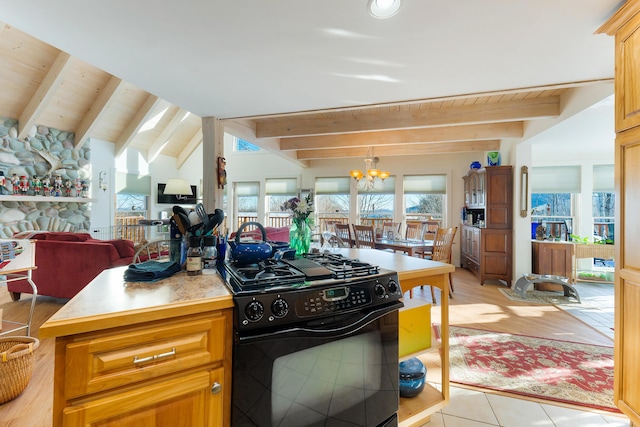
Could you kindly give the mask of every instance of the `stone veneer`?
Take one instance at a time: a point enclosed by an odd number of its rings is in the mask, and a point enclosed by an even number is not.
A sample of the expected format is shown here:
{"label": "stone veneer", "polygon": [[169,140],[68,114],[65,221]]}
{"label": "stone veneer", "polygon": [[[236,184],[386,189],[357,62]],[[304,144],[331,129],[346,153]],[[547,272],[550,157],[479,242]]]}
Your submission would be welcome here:
{"label": "stone veneer", "polygon": [[[4,197],[0,204],[0,238],[11,237],[15,232],[31,230],[66,231],[76,232],[90,229],[90,204],[76,200],[65,201],[66,197],[56,197],[53,202],[50,197],[41,201],[21,200],[22,195],[12,195],[11,177],[15,174],[19,177],[24,175],[30,178],[37,176],[41,178],[60,175],[63,181],[69,180],[73,181],[77,178],[90,182],[91,174],[90,156],[91,152],[88,140],[79,150],[75,148],[73,133],[42,126],[34,126],[24,141],[17,139],[18,123],[15,119],[0,117],[0,171],[4,173],[6,180],[5,186],[0,186],[0,192]],[[27,195],[35,196],[34,192],[31,188]]]}

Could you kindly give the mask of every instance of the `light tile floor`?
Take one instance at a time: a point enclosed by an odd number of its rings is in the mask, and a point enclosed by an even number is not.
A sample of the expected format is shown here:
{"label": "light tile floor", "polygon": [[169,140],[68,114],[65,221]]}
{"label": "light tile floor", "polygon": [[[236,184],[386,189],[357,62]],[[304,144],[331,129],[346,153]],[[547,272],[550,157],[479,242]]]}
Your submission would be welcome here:
{"label": "light tile floor", "polygon": [[[430,422],[423,427],[552,427],[629,427],[630,423],[627,417],[621,415],[599,412],[581,411],[560,406],[546,404],[451,386],[450,391],[450,404],[437,413],[433,414]],[[614,309],[613,284],[578,282],[577,287],[582,304],[578,307],[572,305],[558,306],[613,338]]]}

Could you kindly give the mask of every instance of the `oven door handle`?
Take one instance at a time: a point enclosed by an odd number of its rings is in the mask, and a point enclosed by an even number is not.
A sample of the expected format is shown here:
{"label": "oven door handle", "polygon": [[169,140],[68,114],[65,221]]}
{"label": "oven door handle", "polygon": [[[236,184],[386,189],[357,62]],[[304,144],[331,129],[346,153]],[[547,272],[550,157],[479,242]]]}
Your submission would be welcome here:
{"label": "oven door handle", "polygon": [[[355,313],[340,315],[308,322],[305,326],[300,326],[258,334],[254,334],[247,336],[237,336],[240,344],[246,344],[259,341],[270,340],[281,338],[339,338],[353,334],[371,323],[388,314],[404,306],[402,302],[398,301],[392,304],[363,314],[362,311]],[[317,323],[317,327],[311,326]]]}

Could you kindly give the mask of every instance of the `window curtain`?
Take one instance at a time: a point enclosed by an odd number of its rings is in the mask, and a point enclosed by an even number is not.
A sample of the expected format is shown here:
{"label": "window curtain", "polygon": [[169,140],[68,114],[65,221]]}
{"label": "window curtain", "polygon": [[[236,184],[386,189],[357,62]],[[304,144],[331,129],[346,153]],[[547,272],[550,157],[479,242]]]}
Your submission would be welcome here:
{"label": "window curtain", "polygon": [[446,194],[446,175],[408,175],[403,177],[404,194]]}
{"label": "window curtain", "polygon": [[[382,181],[382,182],[378,179],[376,179],[376,183],[374,187],[370,189],[358,189],[359,194],[373,193],[380,194],[395,194],[395,176],[391,176]],[[362,181],[366,181],[366,178],[363,178]],[[364,184],[360,183],[359,186]]]}
{"label": "window curtain", "polygon": [[317,195],[348,194],[350,193],[350,184],[353,179],[348,177],[323,177],[321,178],[316,178],[315,189]]}
{"label": "window curtain", "polygon": [[266,179],[265,184],[265,189],[266,195],[290,195],[297,194],[297,178],[284,178],[282,179]]}
{"label": "window curtain", "polygon": [[235,188],[236,196],[241,197],[254,196],[258,196],[260,187],[259,182],[235,182]]}
{"label": "window curtain", "polygon": [[579,166],[554,166],[550,167],[531,167],[530,179],[531,193],[580,193],[581,189],[581,171]]}
{"label": "window curtain", "polygon": [[593,165],[593,192],[615,192],[614,175],[614,165]]}
{"label": "window curtain", "polygon": [[151,176],[140,176],[136,174],[121,172],[116,171],[115,180],[115,193],[124,194],[133,194],[149,196],[151,195]]}

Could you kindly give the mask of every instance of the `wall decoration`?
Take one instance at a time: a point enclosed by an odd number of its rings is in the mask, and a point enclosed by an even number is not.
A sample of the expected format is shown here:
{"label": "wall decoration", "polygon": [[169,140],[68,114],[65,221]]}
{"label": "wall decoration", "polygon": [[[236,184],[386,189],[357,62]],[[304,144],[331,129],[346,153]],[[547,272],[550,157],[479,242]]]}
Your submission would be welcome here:
{"label": "wall decoration", "polygon": [[218,165],[218,172],[217,176],[218,180],[218,189],[223,189],[227,182],[226,175],[227,177],[226,170],[226,162],[225,158],[221,157],[218,157],[217,161]]}

